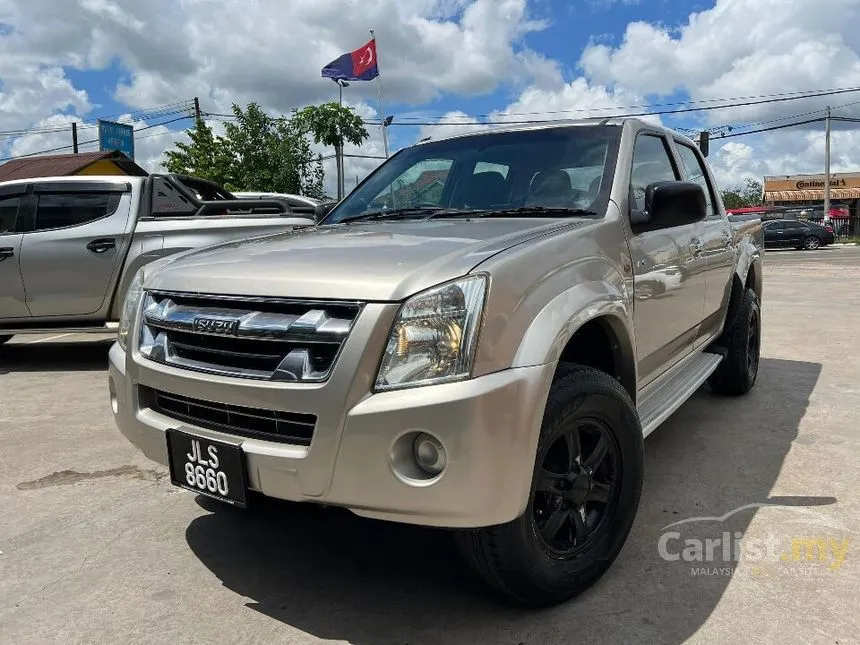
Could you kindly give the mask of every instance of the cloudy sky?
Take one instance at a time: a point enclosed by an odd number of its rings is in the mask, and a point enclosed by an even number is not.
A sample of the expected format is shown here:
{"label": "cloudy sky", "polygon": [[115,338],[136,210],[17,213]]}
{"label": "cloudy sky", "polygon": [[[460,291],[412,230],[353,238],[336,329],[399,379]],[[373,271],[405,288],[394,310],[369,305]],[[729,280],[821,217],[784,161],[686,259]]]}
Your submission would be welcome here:
{"label": "cloudy sky", "polygon": [[[463,131],[474,121],[553,119],[639,110],[640,106],[720,105],[714,100],[860,86],[860,0],[145,0],[0,0],[0,159],[70,145],[70,122],[80,121],[80,141],[93,140],[98,117],[125,118],[146,129],[136,140],[137,160],[150,169],[158,169],[163,151],[182,138],[188,119],[159,125],[183,115],[164,108],[198,96],[204,112],[228,113],[231,103],[258,102],[273,113],[337,98],[337,86],[319,74],[324,64],[368,41],[370,26],[376,29],[385,113],[396,117],[389,136],[393,150],[422,138]],[[860,91],[816,98],[660,116],[661,121],[686,132],[713,128],[712,162],[723,184],[735,184],[747,176],[823,171],[823,123],[747,136],[719,137],[820,116],[828,103],[837,115],[860,117]],[[860,124],[839,123],[833,129],[833,171],[860,170]],[[356,83],[345,89],[345,100],[367,117],[380,116],[376,82]],[[372,160],[347,160],[348,187],[378,163]],[[382,155],[381,133],[376,128],[361,154]],[[34,129],[40,132],[20,137],[19,132]]]}

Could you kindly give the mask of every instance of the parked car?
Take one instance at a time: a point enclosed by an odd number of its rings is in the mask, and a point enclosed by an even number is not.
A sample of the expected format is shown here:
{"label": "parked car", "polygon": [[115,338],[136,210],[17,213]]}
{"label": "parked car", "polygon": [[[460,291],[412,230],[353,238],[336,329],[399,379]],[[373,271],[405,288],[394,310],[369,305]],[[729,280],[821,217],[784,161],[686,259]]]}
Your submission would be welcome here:
{"label": "parked car", "polygon": [[[119,430],[149,458],[168,467],[173,484],[237,507],[253,504],[252,494],[344,507],[363,517],[453,529],[463,555],[492,586],[530,607],[556,604],[586,589],[606,572],[624,544],[637,512],[644,474],[643,440],[707,380],[716,393],[742,396],[756,383],[759,363],[762,275],[760,222],[729,223],[710,169],[692,140],[659,126],[634,119],[610,119],[527,129],[494,130],[416,144],[393,155],[338,204],[317,227],[192,252],[143,267],[128,292],[117,342],[110,351],[109,392]],[[419,178],[425,168],[444,169],[436,203],[396,183],[400,177]],[[573,187],[570,170],[596,176],[585,190]],[[386,209],[372,206],[382,194],[396,200]],[[662,288],[636,289],[643,279]]]}
{"label": "parked car", "polygon": [[812,222],[799,220],[772,220],[763,223],[764,235],[764,243],[766,248],[781,248],[786,247],[791,248],[813,250],[834,243],[835,239],[833,228],[829,225],[820,225]]}
{"label": "parked car", "polygon": [[185,176],[156,174],[144,177],[90,176],[52,177],[0,182],[0,345],[14,335],[50,331],[102,331],[118,322],[127,286],[141,266],[168,255],[202,246],[315,224],[313,213],[296,214],[284,199],[239,199],[213,182]]}

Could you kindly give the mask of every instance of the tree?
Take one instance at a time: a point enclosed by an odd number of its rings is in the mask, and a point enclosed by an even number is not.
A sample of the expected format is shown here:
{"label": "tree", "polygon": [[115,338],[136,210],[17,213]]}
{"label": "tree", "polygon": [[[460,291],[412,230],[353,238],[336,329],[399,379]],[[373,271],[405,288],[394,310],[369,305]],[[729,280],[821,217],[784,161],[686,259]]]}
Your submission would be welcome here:
{"label": "tree", "polygon": [[723,191],[721,196],[725,206],[728,209],[759,206],[763,204],[763,188],[760,182],[752,178],[746,178],[743,186],[732,187]]}
{"label": "tree", "polygon": [[232,159],[222,138],[215,136],[212,130],[202,118],[197,118],[194,128],[187,130],[191,143],[180,142],[176,144],[176,149],[165,152],[167,158],[164,165],[168,172],[180,174],[188,174],[211,180],[226,187],[230,183]]}
{"label": "tree", "polygon": [[178,143],[175,150],[168,151],[165,166],[169,172],[188,174],[214,181],[233,191],[249,191],[295,193],[322,198],[324,177],[321,157],[312,153],[307,133],[301,121],[284,117],[270,117],[257,103],[251,103],[244,109],[234,104],[232,109],[235,122],[225,124],[225,135],[216,137],[206,123],[199,119],[190,132],[191,143]]}
{"label": "tree", "polygon": [[296,113],[296,117],[304,128],[313,135],[316,143],[332,147],[342,146],[346,142],[357,146],[364,142],[369,136],[362,118],[351,108],[333,102],[306,107]]}
{"label": "tree", "polygon": [[344,188],[343,145],[347,142],[357,146],[369,137],[362,118],[355,113],[353,109],[332,102],[319,105],[309,106],[295,113],[295,119],[301,128],[313,135],[315,143],[327,146],[334,147],[337,160],[338,178],[338,199],[343,198]]}

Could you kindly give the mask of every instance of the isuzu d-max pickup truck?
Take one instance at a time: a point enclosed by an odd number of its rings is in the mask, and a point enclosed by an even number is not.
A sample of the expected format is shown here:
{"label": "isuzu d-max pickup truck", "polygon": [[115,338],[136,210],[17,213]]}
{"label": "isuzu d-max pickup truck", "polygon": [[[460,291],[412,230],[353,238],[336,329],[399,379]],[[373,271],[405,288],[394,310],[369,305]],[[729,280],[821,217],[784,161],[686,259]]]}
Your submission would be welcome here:
{"label": "isuzu d-max pickup truck", "polygon": [[763,254],[760,222],[730,225],[706,159],[688,138],[639,120],[607,119],[512,130],[500,129],[416,144],[390,157],[314,227],[191,251],[148,265],[136,275],[125,302],[118,340],[110,352],[109,394],[120,431],[150,459],[168,466],[173,484],[241,507],[261,496],[344,507],[363,517],[453,529],[464,556],[489,583],[526,606],[551,605],[572,597],[603,575],[621,550],[636,515],[643,479],[643,440],[705,382],[718,394],[742,395],[755,385],[759,362]]}
{"label": "isuzu d-max pickup truck", "polygon": [[213,182],[189,176],[152,174],[146,177],[94,176],[66,176],[16,180],[0,183],[0,345],[19,334],[51,332],[102,332],[115,327],[128,285],[141,265],[187,249],[315,224],[315,206],[282,198],[240,199]]}

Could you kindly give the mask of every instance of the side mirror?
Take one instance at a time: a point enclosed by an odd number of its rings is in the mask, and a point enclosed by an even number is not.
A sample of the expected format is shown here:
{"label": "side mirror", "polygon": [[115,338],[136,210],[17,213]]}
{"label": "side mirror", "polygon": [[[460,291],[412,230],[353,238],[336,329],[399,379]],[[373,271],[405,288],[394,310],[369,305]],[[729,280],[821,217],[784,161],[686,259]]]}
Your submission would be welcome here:
{"label": "side mirror", "polygon": [[645,191],[645,210],[632,210],[631,215],[631,223],[637,231],[674,227],[694,223],[705,219],[707,210],[704,189],[697,183],[685,181],[663,181],[649,184]]}

